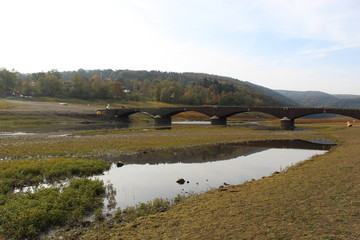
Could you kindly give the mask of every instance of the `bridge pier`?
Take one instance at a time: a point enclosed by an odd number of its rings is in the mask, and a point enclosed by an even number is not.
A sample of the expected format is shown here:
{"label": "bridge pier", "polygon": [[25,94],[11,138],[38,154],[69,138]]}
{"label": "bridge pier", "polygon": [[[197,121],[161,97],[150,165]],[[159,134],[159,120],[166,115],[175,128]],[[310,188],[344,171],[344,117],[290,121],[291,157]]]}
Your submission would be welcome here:
{"label": "bridge pier", "polygon": [[294,120],[292,119],[287,118],[289,117],[285,117],[281,119],[280,122],[281,129],[286,130],[294,130],[295,128]]}
{"label": "bridge pier", "polygon": [[163,117],[159,115],[156,115],[154,118],[154,125],[157,126],[171,126],[172,119],[170,118],[172,117]]}
{"label": "bridge pier", "polygon": [[227,118],[225,117],[220,117],[219,119],[219,117],[215,115],[216,116],[214,116],[210,118],[211,124],[212,125],[227,125]]}

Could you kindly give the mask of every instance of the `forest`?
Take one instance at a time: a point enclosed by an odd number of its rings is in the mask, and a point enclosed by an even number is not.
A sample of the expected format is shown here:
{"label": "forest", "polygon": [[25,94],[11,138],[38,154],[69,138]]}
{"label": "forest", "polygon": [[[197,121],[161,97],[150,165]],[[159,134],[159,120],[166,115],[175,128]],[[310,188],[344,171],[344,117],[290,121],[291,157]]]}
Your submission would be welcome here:
{"label": "forest", "polygon": [[40,96],[66,98],[93,99],[105,99],[143,101],[157,101],[176,104],[195,105],[245,105],[254,106],[279,105],[279,102],[273,98],[253,89],[239,80],[213,75],[197,73],[178,73],[154,71],[109,70],[87,70],[81,69],[74,71],[60,72],[56,70],[27,74],[11,71],[4,68],[0,70],[0,96],[29,96],[36,97]]}

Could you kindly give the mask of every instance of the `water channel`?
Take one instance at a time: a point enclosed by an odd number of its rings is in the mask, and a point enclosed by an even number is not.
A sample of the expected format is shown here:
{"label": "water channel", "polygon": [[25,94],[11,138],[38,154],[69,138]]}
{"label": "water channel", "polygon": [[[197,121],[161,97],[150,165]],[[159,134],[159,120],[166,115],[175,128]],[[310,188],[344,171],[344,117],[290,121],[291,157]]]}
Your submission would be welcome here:
{"label": "water channel", "polygon": [[[329,142],[319,141],[314,141],[310,142],[301,140],[286,141],[280,140],[273,141],[263,141],[249,142],[241,144],[229,144],[213,145],[205,147],[200,147],[188,148],[176,151],[146,152],[136,155],[127,156],[120,159],[108,159],[115,161],[120,161],[126,165],[118,167],[114,163],[110,170],[96,177],[104,181],[104,183],[111,183],[117,192],[116,198],[118,207],[132,206],[140,202],[146,202],[158,198],[164,198],[171,199],[180,194],[184,195],[193,193],[198,194],[222,186],[239,184],[254,179],[259,179],[264,176],[268,176],[277,171],[281,171],[292,165],[310,158],[313,155],[325,153],[334,144]],[[186,182],[182,184],[177,183],[177,180],[183,178]]]}

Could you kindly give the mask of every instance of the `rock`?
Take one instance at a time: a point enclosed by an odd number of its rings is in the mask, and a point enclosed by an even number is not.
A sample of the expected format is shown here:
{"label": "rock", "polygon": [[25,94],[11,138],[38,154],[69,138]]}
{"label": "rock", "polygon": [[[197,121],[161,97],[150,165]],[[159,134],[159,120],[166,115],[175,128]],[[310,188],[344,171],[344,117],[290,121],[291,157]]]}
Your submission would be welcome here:
{"label": "rock", "polygon": [[119,160],[116,164],[117,167],[121,167],[125,165],[126,164],[120,161]]}
{"label": "rock", "polygon": [[185,183],[185,180],[182,178],[181,178],[176,181],[176,182],[181,185]]}

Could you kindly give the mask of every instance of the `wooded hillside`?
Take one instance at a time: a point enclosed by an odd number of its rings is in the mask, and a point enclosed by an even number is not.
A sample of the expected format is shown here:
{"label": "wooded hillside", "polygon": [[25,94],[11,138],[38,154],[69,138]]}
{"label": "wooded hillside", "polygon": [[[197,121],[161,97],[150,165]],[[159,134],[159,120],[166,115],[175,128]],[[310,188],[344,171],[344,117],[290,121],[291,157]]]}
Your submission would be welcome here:
{"label": "wooded hillside", "polygon": [[144,101],[157,101],[176,104],[197,105],[237,105],[264,106],[269,105],[273,106],[285,104],[275,99],[252,88],[241,81],[235,79],[207,74],[191,73],[177,73],[154,71],[106,70],[85,70],[81,69],[77,71],[60,72],[53,70],[45,73],[43,72],[28,74],[23,74],[13,71],[9,71],[5,69],[1,69],[0,74],[0,94],[5,95],[19,94],[27,96],[70,97],[84,99],[110,99]]}

